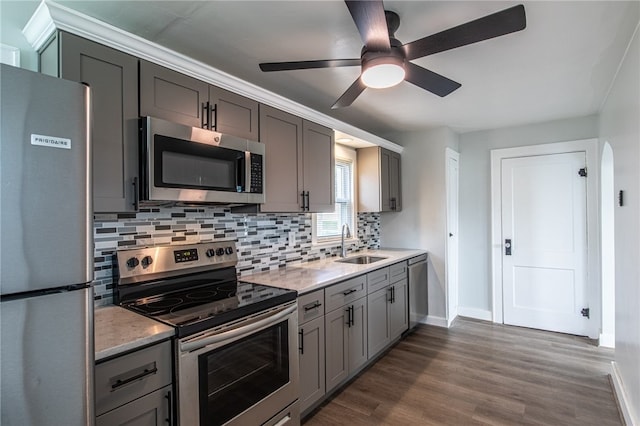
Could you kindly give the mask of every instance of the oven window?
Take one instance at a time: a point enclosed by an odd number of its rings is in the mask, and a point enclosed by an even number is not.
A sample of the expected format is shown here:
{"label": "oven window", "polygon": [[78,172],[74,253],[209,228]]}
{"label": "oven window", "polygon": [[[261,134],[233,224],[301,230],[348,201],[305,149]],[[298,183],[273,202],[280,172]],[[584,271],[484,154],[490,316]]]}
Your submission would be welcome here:
{"label": "oven window", "polygon": [[207,353],[199,356],[199,370],[200,426],[219,425],[225,423],[266,397],[289,382],[289,374],[288,321],[281,323]]}
{"label": "oven window", "polygon": [[154,182],[155,186],[162,187],[237,192],[244,189],[245,152],[241,151],[177,139],[155,134],[155,171]]}

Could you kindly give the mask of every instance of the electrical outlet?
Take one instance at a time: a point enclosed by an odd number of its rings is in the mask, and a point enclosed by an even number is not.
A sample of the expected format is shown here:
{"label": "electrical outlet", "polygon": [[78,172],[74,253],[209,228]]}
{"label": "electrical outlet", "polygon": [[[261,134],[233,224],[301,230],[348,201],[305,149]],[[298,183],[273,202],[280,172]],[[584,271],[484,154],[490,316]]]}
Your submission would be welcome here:
{"label": "electrical outlet", "polygon": [[292,248],[295,246],[295,231],[290,231],[288,234],[288,245],[291,249]]}

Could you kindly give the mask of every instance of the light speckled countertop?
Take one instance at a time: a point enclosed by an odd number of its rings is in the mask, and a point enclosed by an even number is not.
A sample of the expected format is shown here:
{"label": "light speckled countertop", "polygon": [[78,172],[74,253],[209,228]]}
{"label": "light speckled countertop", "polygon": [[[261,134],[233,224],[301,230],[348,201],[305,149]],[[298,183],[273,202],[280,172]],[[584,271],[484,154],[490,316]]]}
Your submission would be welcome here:
{"label": "light speckled countertop", "polygon": [[379,249],[377,250],[366,250],[350,254],[346,258],[356,257],[364,255],[385,257],[386,259],[369,264],[353,264],[336,262],[342,258],[336,257],[288,266],[284,268],[243,276],[240,280],[254,283],[295,290],[301,295],[353,277],[405,260],[428,253],[424,250],[412,249]]}
{"label": "light speckled countertop", "polygon": [[95,346],[95,360],[99,361],[111,356],[168,338],[174,335],[174,329],[162,323],[145,317],[118,306],[103,306],[95,309],[94,320]]}
{"label": "light speckled countertop", "polygon": [[[408,249],[381,249],[360,251],[347,256],[352,257],[364,255],[385,257],[385,259],[371,264],[363,265],[335,262],[341,258],[335,257],[289,266],[279,269],[241,277],[244,281],[295,290],[301,295],[353,277],[364,274],[419,255],[426,254],[426,250]],[[118,306],[103,306],[95,309],[94,323],[95,331],[95,360],[98,361],[152,343],[174,336],[174,329],[171,327]]]}

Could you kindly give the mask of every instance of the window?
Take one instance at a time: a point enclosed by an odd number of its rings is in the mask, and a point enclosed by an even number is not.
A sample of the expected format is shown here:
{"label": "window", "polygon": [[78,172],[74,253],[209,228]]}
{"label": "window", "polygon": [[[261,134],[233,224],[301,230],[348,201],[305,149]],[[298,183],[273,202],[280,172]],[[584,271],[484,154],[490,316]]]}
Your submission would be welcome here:
{"label": "window", "polygon": [[355,182],[354,178],[355,172],[355,151],[351,149],[346,148],[336,145],[335,176],[335,211],[330,213],[319,213],[314,215],[313,238],[313,243],[320,243],[340,239],[343,224],[347,224],[351,230],[352,238],[356,238],[355,207]]}

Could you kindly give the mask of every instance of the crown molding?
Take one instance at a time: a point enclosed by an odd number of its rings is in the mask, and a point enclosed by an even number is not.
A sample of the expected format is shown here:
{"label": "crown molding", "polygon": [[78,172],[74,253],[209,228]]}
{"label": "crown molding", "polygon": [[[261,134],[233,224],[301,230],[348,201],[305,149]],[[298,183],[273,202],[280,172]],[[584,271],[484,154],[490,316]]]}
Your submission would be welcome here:
{"label": "crown molding", "polygon": [[284,97],[169,49],[91,17],[85,15],[49,0],[43,0],[23,29],[23,35],[37,52],[56,30],[62,30],[171,69],[192,77],[301,117],[399,153],[403,152],[403,147],[397,144],[290,100]]}

